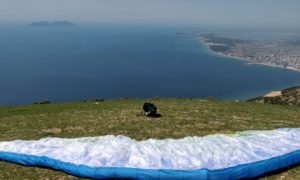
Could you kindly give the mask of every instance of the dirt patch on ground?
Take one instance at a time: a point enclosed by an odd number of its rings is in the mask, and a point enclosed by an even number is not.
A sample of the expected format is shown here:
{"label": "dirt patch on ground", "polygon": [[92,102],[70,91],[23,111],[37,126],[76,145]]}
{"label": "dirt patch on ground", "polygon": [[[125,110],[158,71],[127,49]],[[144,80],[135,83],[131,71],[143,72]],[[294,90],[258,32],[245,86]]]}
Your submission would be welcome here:
{"label": "dirt patch on ground", "polygon": [[42,132],[47,133],[49,133],[58,134],[62,132],[62,129],[60,128],[52,128],[50,129],[43,129]]}

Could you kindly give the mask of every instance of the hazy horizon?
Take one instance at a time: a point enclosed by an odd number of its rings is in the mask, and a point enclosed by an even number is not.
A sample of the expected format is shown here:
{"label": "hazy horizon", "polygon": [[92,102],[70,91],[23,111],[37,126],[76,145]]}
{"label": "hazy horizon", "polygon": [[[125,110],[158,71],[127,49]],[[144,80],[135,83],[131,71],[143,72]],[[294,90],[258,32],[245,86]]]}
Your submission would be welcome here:
{"label": "hazy horizon", "polygon": [[69,0],[26,0],[22,1],[14,0],[0,0],[0,23],[27,23],[35,21],[46,21],[67,20],[79,23],[134,23],[151,24],[155,23],[162,24],[173,24],[198,25],[205,24],[214,25],[235,26],[292,27],[300,27],[300,11],[297,10],[300,5],[300,1],[296,0],[253,0],[249,1],[243,0],[160,0]]}

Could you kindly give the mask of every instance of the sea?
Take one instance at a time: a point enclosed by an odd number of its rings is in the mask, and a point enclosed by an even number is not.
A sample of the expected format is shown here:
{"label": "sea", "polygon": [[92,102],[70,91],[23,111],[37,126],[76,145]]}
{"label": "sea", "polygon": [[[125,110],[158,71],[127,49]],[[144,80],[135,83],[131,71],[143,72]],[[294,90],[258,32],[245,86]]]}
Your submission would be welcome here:
{"label": "sea", "polygon": [[24,25],[0,25],[0,105],[22,105],[47,100],[56,103],[94,99],[139,98],[159,97],[164,98],[211,98],[231,100],[243,100],[264,94],[270,91],[300,85],[300,73],[295,71],[261,65],[253,65],[245,61],[217,55],[213,53],[194,36],[182,35],[177,32],[201,31],[201,26],[197,29],[186,27],[175,27],[160,25],[122,25],[102,24],[100,25],[79,25],[72,27],[31,27]]}

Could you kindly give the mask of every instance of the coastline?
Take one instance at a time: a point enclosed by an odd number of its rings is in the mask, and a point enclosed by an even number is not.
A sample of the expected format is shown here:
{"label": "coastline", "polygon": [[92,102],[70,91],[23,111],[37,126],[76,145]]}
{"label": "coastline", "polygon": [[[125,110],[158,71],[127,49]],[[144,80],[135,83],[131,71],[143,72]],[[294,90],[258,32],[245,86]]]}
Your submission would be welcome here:
{"label": "coastline", "polygon": [[279,68],[288,70],[295,71],[299,73],[300,73],[300,69],[297,69],[292,67],[288,67],[272,65],[264,63],[258,63],[252,62],[248,59],[241,57],[236,56],[232,56],[225,54],[221,52],[219,52],[212,50],[210,46],[204,39],[200,37],[195,39],[200,40],[200,44],[201,42],[204,46],[211,54],[216,55],[220,57],[230,58],[233,59],[245,62],[247,62],[248,65],[261,65],[275,68]]}

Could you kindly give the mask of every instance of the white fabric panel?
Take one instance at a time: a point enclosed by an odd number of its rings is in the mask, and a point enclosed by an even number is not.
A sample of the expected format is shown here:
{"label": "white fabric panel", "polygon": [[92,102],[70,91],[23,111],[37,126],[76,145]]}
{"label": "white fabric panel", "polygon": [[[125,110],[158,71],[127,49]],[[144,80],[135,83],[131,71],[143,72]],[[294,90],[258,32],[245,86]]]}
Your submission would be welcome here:
{"label": "white fabric panel", "polygon": [[211,135],[203,137],[188,137],[181,139],[171,139],[159,140],[151,139],[143,141],[136,141],[124,136],[113,136],[89,137],[72,139],[60,138],[44,138],[37,141],[24,141],[20,140],[5,142],[0,142],[0,151],[39,156],[46,156],[50,158],[79,165],[86,165],[90,167],[125,167],[151,169],[165,169],[190,170],[206,168],[211,169],[221,169],[238,165],[243,164],[251,163],[286,154],[300,149],[300,127],[293,129],[280,129],[269,131],[247,131],[232,135]]}

